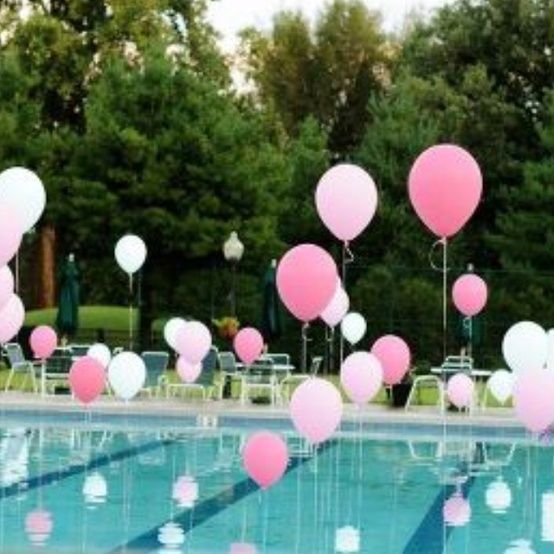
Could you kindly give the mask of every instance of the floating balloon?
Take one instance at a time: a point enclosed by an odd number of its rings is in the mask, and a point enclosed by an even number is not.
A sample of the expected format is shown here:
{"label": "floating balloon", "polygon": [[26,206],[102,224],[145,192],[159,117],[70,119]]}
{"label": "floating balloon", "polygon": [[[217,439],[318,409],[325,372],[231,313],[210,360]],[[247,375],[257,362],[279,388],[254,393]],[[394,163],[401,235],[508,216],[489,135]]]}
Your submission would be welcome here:
{"label": "floating balloon", "polygon": [[129,234],[122,237],[117,243],[115,249],[115,257],[118,264],[125,272],[131,275],[140,270],[146,260],[147,250],[144,241],[138,236]]}
{"label": "floating balloon", "polygon": [[517,376],[513,391],[513,396],[516,415],[526,428],[532,432],[538,433],[547,430],[550,425],[554,423],[554,403],[552,400],[554,397],[554,372],[544,369],[536,369],[523,372]]}
{"label": "floating balloon", "polygon": [[33,172],[27,169],[20,167],[13,167],[0,173],[0,205],[6,207],[15,213],[22,226],[22,232],[26,232],[32,229],[36,224],[40,218],[44,210],[46,202],[46,193],[42,182],[38,176]]}
{"label": "floating balloon", "polygon": [[194,383],[200,375],[202,370],[202,363],[191,363],[182,357],[179,357],[177,361],[177,372],[182,381],[188,384]]}
{"label": "floating balloon", "polygon": [[447,385],[447,395],[451,403],[460,408],[466,408],[471,406],[474,397],[475,389],[475,385],[472,379],[467,375],[463,373],[458,373],[450,378]]}
{"label": "floating balloon", "polygon": [[110,363],[112,355],[110,350],[108,346],[102,343],[96,343],[89,348],[87,352],[87,356],[95,359],[101,364],[104,369],[107,369]]}
{"label": "floating balloon", "polygon": [[96,359],[89,356],[85,356],[74,362],[70,370],[69,377],[69,382],[73,395],[84,404],[89,404],[98,398],[102,393],[104,389],[106,376],[104,367]]}
{"label": "floating balloon", "polygon": [[106,480],[102,474],[96,471],[94,471],[86,476],[83,486],[82,492],[86,504],[91,505],[96,505],[105,503],[107,499],[108,489]]}
{"label": "floating balloon", "polygon": [[0,344],[8,343],[11,340],[18,334],[24,322],[25,316],[25,309],[20,299],[17,295],[13,294],[0,311]]}
{"label": "floating balloon", "polygon": [[187,321],[179,330],[177,334],[177,352],[186,360],[192,364],[198,364],[206,357],[212,344],[212,337],[210,331],[203,323],[196,321]]}
{"label": "floating balloon", "polygon": [[339,164],[326,172],[319,182],[316,191],[316,202],[317,210],[322,221],[335,237],[342,241],[348,242],[360,235],[373,219],[378,203],[378,197],[376,185],[368,173],[358,166],[347,164]]}
{"label": "floating balloon", "polygon": [[383,371],[383,381],[388,385],[394,385],[400,383],[410,368],[411,360],[411,355],[410,350],[407,344],[402,338],[392,335],[385,335],[377,340],[373,345],[371,351],[380,361]]}
{"label": "floating balloon", "polygon": [[471,507],[468,500],[463,497],[460,493],[454,493],[445,503],[443,507],[443,517],[446,524],[453,527],[461,527],[467,525],[471,518]]}
{"label": "floating balloon", "polygon": [[184,508],[192,508],[198,499],[199,497],[199,486],[195,479],[192,476],[184,475],[179,477],[173,486],[172,497],[179,507]]}
{"label": "floating balloon", "polygon": [[21,224],[13,212],[13,211],[0,204],[0,266],[6,265],[16,254],[21,244],[23,234]]}
{"label": "floating balloon", "polygon": [[426,150],[418,157],[411,170],[409,178],[409,194],[411,202],[418,216],[427,227],[438,237],[445,238],[453,236],[464,226],[474,213],[480,201],[483,186],[481,172],[479,166],[473,157],[466,150],[454,145],[444,144],[431,147]]}
{"label": "floating balloon", "polygon": [[505,514],[511,506],[512,502],[512,493],[508,485],[500,475],[497,479],[489,483],[486,490],[485,497],[485,502],[491,511],[496,514]]}
{"label": "floating balloon", "polygon": [[501,404],[505,404],[512,395],[515,379],[514,373],[504,370],[497,370],[492,374],[487,383],[487,385],[493,397]]}
{"label": "floating balloon", "polygon": [[262,336],[258,330],[253,328],[244,328],[238,332],[234,339],[234,348],[237,355],[242,362],[247,365],[251,365],[253,363],[261,356],[264,345],[264,341]]}
{"label": "floating balloon", "polygon": [[546,333],[544,329],[536,323],[528,321],[522,321],[512,326],[507,332],[504,337],[502,345],[503,356],[507,364],[515,374],[531,370],[542,369],[545,365],[548,354],[548,342]]}
{"label": "floating balloon", "polygon": [[6,266],[0,267],[0,310],[4,307],[14,292],[14,278],[12,272],[7,264]]}
{"label": "floating balloon", "polygon": [[277,274],[277,286],[281,299],[289,311],[298,319],[304,322],[308,322],[317,318],[331,301],[337,287],[338,275],[336,264],[330,255],[320,247],[309,244],[304,244],[293,248],[285,254],[278,265]]}
{"label": "floating balloon", "polygon": [[320,315],[321,319],[330,327],[334,327],[339,324],[348,312],[350,303],[348,295],[341,284],[339,284],[330,302]]}
{"label": "floating balloon", "polygon": [[457,309],[464,315],[470,317],[475,316],[481,312],[485,306],[487,301],[488,293],[487,285],[483,279],[477,275],[473,274],[466,274],[458,278],[454,283],[452,293],[453,301]]}
{"label": "floating balloon", "polygon": [[341,332],[344,338],[353,346],[359,342],[364,336],[367,329],[367,325],[365,319],[361,314],[354,312],[350,312],[341,320]]}
{"label": "floating balloon", "polygon": [[185,326],[186,322],[183,318],[175,317],[168,320],[164,327],[164,337],[168,345],[176,351],[177,345],[177,337],[180,330]]}
{"label": "floating balloon", "polygon": [[289,457],[287,445],[285,441],[277,434],[266,431],[262,431],[254,434],[248,439],[242,453],[243,465],[250,478],[254,481],[263,489],[267,489],[279,481],[283,476],[287,468]]}
{"label": "floating balloon", "polygon": [[360,406],[372,400],[377,394],[381,388],[383,381],[383,372],[380,361],[374,355],[367,352],[357,352],[348,356],[343,362],[340,375],[341,383],[344,389],[351,401]]}
{"label": "floating balloon", "polygon": [[323,379],[317,378],[310,378],[301,384],[293,393],[290,404],[290,414],[295,427],[299,434],[314,444],[318,444],[328,439],[337,429],[341,421],[343,407],[341,395],[334,385]]}
{"label": "floating balloon", "polygon": [[230,546],[229,554],[258,554],[258,551],[255,545],[248,543],[232,543]]}
{"label": "floating balloon", "polygon": [[30,345],[35,358],[44,360],[52,356],[57,346],[58,339],[55,331],[51,327],[44,325],[35,328],[30,335]]}
{"label": "floating balloon", "polygon": [[146,370],[144,362],[141,357],[132,352],[122,352],[114,357],[111,362],[108,369],[108,376],[109,382],[115,394],[124,400],[129,400],[136,396],[144,386],[146,375]]}
{"label": "floating balloon", "polygon": [[52,516],[48,511],[37,509],[28,513],[25,519],[25,530],[31,543],[38,545],[43,545],[48,541],[53,529],[53,523]]}

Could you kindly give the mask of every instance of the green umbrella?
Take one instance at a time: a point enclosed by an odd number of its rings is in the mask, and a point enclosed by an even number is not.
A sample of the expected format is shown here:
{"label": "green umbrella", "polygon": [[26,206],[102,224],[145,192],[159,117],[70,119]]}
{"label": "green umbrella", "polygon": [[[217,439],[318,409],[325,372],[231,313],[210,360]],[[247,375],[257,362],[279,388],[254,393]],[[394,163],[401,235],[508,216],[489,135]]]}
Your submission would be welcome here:
{"label": "green umbrella", "polygon": [[79,301],[79,284],[78,280],[79,274],[74,258],[73,254],[70,254],[64,264],[61,271],[60,277],[59,296],[58,311],[56,321],[56,326],[60,334],[64,336],[71,337],[76,334],[78,327]]}
{"label": "green umbrella", "polygon": [[276,284],[276,262],[274,259],[265,274],[263,284],[263,293],[262,322],[261,329],[265,340],[268,344],[272,340],[277,338],[281,335],[282,331],[281,310],[279,297]]}

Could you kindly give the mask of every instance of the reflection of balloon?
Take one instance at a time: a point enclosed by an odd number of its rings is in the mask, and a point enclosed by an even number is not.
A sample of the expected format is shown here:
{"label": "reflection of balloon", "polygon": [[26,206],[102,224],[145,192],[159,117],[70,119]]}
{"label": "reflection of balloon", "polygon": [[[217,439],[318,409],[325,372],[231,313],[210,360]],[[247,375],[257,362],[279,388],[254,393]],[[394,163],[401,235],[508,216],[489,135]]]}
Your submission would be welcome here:
{"label": "reflection of balloon", "polygon": [[88,348],[87,355],[97,360],[101,364],[106,370],[111,360],[111,352],[108,346],[102,343],[97,343]]}
{"label": "reflection of balloon", "polygon": [[402,338],[392,335],[387,335],[378,339],[373,345],[371,351],[380,361],[383,369],[383,380],[388,385],[392,385],[400,383],[410,368],[411,358],[410,350],[407,344]]}
{"label": "reflection of balloon", "polygon": [[69,382],[73,395],[83,403],[88,404],[98,398],[104,389],[105,383],[105,370],[97,360],[89,356],[85,356],[75,361],[72,366],[69,373]]}
{"label": "reflection of balloon", "polygon": [[512,395],[515,379],[514,373],[504,370],[497,370],[492,374],[487,383],[487,386],[493,396],[499,403],[504,404]]}
{"label": "reflection of balloon", "polygon": [[480,313],[486,305],[488,294],[487,285],[483,279],[477,275],[473,274],[466,274],[458,278],[453,285],[452,293],[453,301],[457,309],[465,316],[472,317]]}
{"label": "reflection of balloon", "polygon": [[258,330],[254,328],[244,328],[238,332],[234,339],[233,343],[235,352],[241,361],[246,365],[250,365],[258,359],[262,353],[264,345],[264,341],[262,336]]}
{"label": "reflection of balloon", "polygon": [[378,199],[377,189],[373,180],[368,173],[361,168],[351,164],[339,164],[326,172],[318,183],[316,194],[316,204],[319,215],[326,227],[340,240],[348,242],[357,237],[366,228],[373,218],[377,207]]}
{"label": "reflection of balloon", "polygon": [[447,395],[450,401],[457,407],[461,409],[471,406],[475,389],[475,385],[472,379],[467,375],[459,372],[450,378],[447,385]]}
{"label": "reflection of balloon", "polygon": [[20,224],[14,215],[12,211],[3,206],[0,206],[0,266],[7,264],[16,254],[20,246],[22,238],[22,229]]}
{"label": "reflection of balloon", "polygon": [[101,473],[96,471],[87,475],[84,482],[82,492],[86,503],[90,505],[102,504],[106,502],[107,498],[107,482]]}
{"label": "reflection of balloon", "polygon": [[503,356],[507,364],[515,373],[543,368],[546,362],[548,353],[548,344],[546,332],[542,327],[535,323],[530,321],[523,321],[513,325],[507,332],[504,337],[502,345]]}
{"label": "reflection of balloon", "polygon": [[50,537],[53,527],[52,515],[48,512],[44,510],[37,509],[28,513],[25,519],[25,529],[30,541],[34,544],[39,545],[44,545]]}
{"label": "reflection of balloon", "polygon": [[0,173],[0,205],[7,207],[16,214],[18,219],[21,223],[22,231],[26,232],[32,229],[40,218],[44,210],[46,202],[46,193],[42,182],[38,176],[33,172],[25,168],[19,167],[13,167]]}
{"label": "reflection of balloon", "polygon": [[335,537],[335,552],[342,554],[351,554],[360,552],[361,545],[360,536],[360,530],[351,526],[346,526],[336,530]]}
{"label": "reflection of balloon", "polygon": [[554,543],[554,491],[543,492],[541,496],[541,538],[543,542]]}
{"label": "reflection of balloon", "polygon": [[13,274],[8,265],[0,267],[0,310],[3,308],[13,293],[14,291],[14,279]]}
{"label": "reflection of balloon", "polygon": [[176,367],[178,374],[182,381],[188,384],[194,383],[200,375],[202,370],[202,366],[201,363],[196,364],[192,364],[182,357],[179,357],[177,361],[177,367]]}
{"label": "reflection of balloon", "polygon": [[362,339],[366,332],[367,326],[365,319],[361,314],[354,312],[350,312],[341,320],[341,332],[343,336],[351,345],[355,345]]}
{"label": "reflection of balloon", "polygon": [[185,359],[192,364],[198,364],[206,357],[212,344],[212,337],[210,331],[203,323],[196,321],[187,321],[179,330],[177,334],[177,352]]}
{"label": "reflection of balloon", "polygon": [[164,337],[168,345],[176,351],[177,345],[177,335],[181,328],[185,325],[186,321],[182,318],[172,318],[168,320],[164,327]]}
{"label": "reflection of balloon", "polygon": [[172,497],[179,507],[186,508],[192,508],[199,497],[199,488],[198,484],[192,476],[184,475],[179,477],[173,486]]}
{"label": "reflection of balloon", "polygon": [[47,359],[52,355],[57,345],[57,336],[55,330],[46,325],[42,325],[35,328],[30,335],[30,346],[36,359]]}
{"label": "reflection of balloon", "polygon": [[341,368],[340,377],[342,386],[350,399],[356,404],[360,406],[372,400],[377,394],[382,386],[383,378],[383,373],[381,364],[375,355],[366,352],[357,352],[348,356],[344,361]]}
{"label": "reflection of balloon", "polygon": [[185,536],[182,527],[177,523],[172,521],[163,525],[158,532],[158,542],[170,550],[177,549],[185,542]]}
{"label": "reflection of balloon", "polygon": [[0,311],[0,344],[4,344],[8,342],[18,334],[24,322],[25,316],[25,309],[20,299],[17,295],[13,294]]}
{"label": "reflection of balloon", "polygon": [[118,264],[124,271],[130,275],[132,275],[142,267],[146,259],[147,251],[144,241],[139,237],[135,235],[124,235],[117,243],[115,249],[115,257]]}
{"label": "reflection of balloon", "polygon": [[249,476],[263,489],[267,489],[279,481],[285,473],[289,458],[287,444],[279,435],[266,431],[262,431],[256,433],[249,437],[242,452],[243,462],[244,467]]}
{"label": "reflection of balloon", "polygon": [[338,275],[336,264],[330,255],[320,247],[310,244],[304,244],[295,247],[288,251],[280,260],[277,270],[277,287],[281,299],[289,311],[298,319],[304,322],[308,322],[317,318],[330,302],[336,290]]}
{"label": "reflection of balloon", "polygon": [[503,514],[507,512],[512,503],[512,493],[510,488],[500,475],[497,479],[489,483],[486,490],[485,499],[487,505],[494,514]]}
{"label": "reflection of balloon", "polygon": [[443,507],[443,517],[446,524],[453,527],[461,527],[467,525],[471,518],[471,507],[467,499],[463,498],[462,494],[455,493],[446,501]]}
{"label": "reflection of balloon", "polygon": [[339,426],[342,415],[343,406],[341,396],[336,387],[327,381],[319,378],[310,378],[299,386],[294,392],[291,399],[289,410],[295,427],[299,434],[306,438],[313,444],[318,444],[328,439]]}
{"label": "reflection of balloon", "polygon": [[229,554],[258,554],[258,551],[255,545],[247,543],[232,543],[230,546]]}
{"label": "reflection of balloon", "polygon": [[454,145],[444,144],[431,147],[426,150],[418,157],[411,170],[409,178],[409,194],[411,202],[417,214],[424,224],[436,235],[440,237],[450,237],[457,233],[471,217],[479,204],[482,192],[482,177],[480,169],[474,158],[466,150]]}
{"label": "reflection of balloon", "polygon": [[516,415],[526,428],[533,432],[541,432],[546,430],[554,421],[554,403],[552,400],[554,397],[554,372],[544,369],[537,369],[524,372],[517,377],[513,391],[513,396]]}
{"label": "reflection of balloon", "polygon": [[536,554],[532,547],[531,543],[528,540],[520,539],[514,541],[510,544],[509,548],[504,551],[504,554]]}
{"label": "reflection of balloon", "polygon": [[144,362],[141,357],[132,352],[122,352],[114,357],[111,362],[108,369],[108,376],[110,384],[116,395],[124,400],[128,400],[137,395],[144,385],[146,377],[146,370]]}
{"label": "reflection of balloon", "polygon": [[341,284],[339,284],[330,302],[320,315],[321,319],[330,327],[334,327],[339,324],[348,312],[350,304],[348,295]]}

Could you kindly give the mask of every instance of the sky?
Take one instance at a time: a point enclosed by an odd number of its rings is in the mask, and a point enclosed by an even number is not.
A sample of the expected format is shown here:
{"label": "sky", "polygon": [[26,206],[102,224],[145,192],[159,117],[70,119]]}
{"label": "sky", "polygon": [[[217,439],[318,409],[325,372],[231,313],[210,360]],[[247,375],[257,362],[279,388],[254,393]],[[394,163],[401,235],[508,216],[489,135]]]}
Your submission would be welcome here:
{"label": "sky", "polygon": [[[318,13],[328,0],[218,0],[210,3],[209,14],[210,20],[214,26],[222,35],[222,48],[227,51],[232,51],[237,44],[236,33],[243,28],[252,25],[263,28],[269,28],[274,14],[283,9],[301,10],[312,18]],[[392,31],[400,28],[406,14],[415,9],[429,11],[448,2],[450,0],[363,0],[370,9],[375,9],[381,12],[385,29]]]}

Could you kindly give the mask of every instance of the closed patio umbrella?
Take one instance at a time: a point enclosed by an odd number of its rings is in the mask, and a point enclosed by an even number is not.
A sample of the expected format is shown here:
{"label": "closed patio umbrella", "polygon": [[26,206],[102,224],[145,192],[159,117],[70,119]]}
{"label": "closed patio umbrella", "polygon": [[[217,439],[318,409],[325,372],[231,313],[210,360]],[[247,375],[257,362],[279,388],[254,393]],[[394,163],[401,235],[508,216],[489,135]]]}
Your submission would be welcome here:
{"label": "closed patio umbrella", "polygon": [[79,299],[79,273],[75,262],[74,255],[70,254],[64,264],[60,276],[60,281],[58,311],[56,321],[56,326],[61,336],[70,337],[74,337],[78,329]]}
{"label": "closed patio umbrella", "polygon": [[263,286],[262,315],[262,323],[261,328],[266,344],[277,338],[281,335],[282,331],[281,310],[279,297],[276,284],[276,273],[277,261],[273,260],[267,270],[264,277]]}

